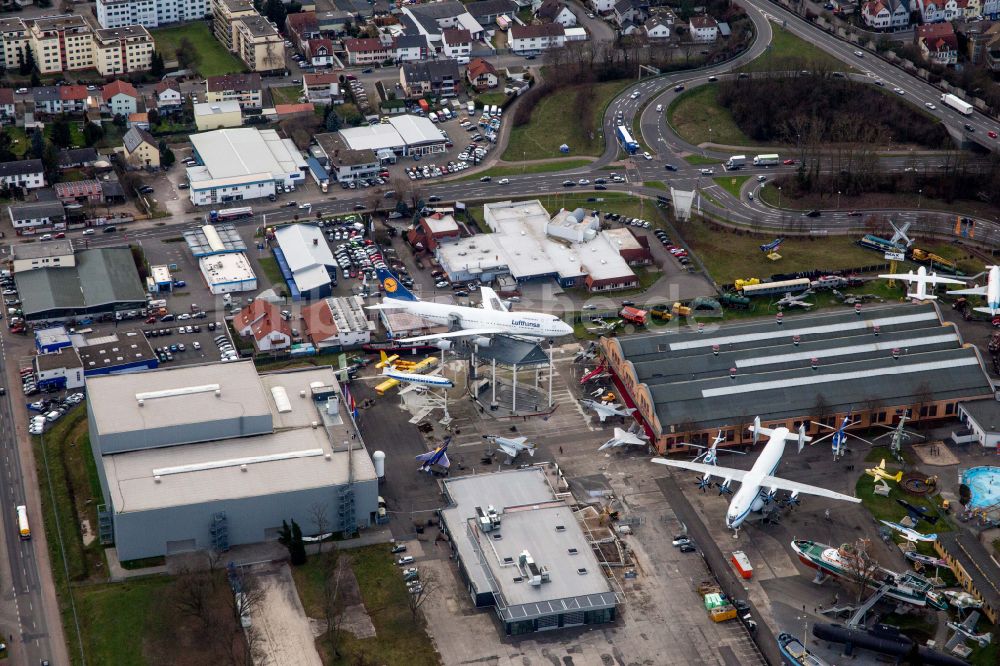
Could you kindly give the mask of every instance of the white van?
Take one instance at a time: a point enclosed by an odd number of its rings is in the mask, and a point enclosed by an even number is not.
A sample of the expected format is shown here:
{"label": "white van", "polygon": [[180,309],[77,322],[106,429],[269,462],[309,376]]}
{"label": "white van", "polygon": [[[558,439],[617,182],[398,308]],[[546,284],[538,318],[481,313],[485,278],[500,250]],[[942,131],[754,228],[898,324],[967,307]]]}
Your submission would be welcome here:
{"label": "white van", "polygon": [[658,113],[662,113],[663,111],[663,106],[662,104],[658,104],[656,107],[656,112]]}
{"label": "white van", "polygon": [[428,114],[428,118],[434,123],[438,123],[440,121],[436,112],[431,112]]}

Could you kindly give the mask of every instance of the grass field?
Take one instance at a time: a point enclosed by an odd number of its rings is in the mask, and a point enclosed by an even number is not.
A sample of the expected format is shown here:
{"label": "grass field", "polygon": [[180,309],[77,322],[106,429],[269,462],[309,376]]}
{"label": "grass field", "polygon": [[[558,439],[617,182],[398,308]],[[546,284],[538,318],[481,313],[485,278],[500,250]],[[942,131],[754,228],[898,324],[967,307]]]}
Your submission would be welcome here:
{"label": "grass field", "polygon": [[[577,157],[581,155],[600,156],[604,148],[604,140],[601,123],[606,106],[618,93],[633,82],[620,80],[594,84],[588,100],[589,106],[585,122],[568,122],[568,110],[577,104],[577,97],[584,88],[580,86],[570,86],[557,89],[540,101],[533,110],[529,124],[512,128],[508,145],[503,155],[504,160],[513,162],[527,160],[566,157]],[[570,147],[570,153],[564,156],[558,148],[565,143]]]}
{"label": "grass field", "polygon": [[508,96],[501,92],[494,91],[492,92],[486,92],[475,94],[476,107],[479,109],[486,105],[501,105],[506,101]]}
{"label": "grass field", "polygon": [[245,69],[245,65],[233,55],[227,51],[221,43],[212,37],[206,23],[202,22],[195,22],[178,26],[150,31],[156,43],[158,51],[163,55],[165,60],[173,60],[183,38],[187,37],[194,46],[196,52],[195,67],[200,75],[205,77],[240,72]]}
{"label": "grass field", "polygon": [[[88,664],[114,664],[122,666],[143,666],[150,663],[143,651],[145,639],[153,634],[161,633],[164,628],[159,626],[164,620],[160,613],[153,612],[160,597],[170,585],[171,580],[163,576],[133,580],[122,584],[90,586],[79,588],[76,593],[78,609]],[[72,646],[76,641],[70,640]]]}
{"label": "grass field", "polygon": [[592,161],[588,159],[568,159],[564,160],[521,165],[499,166],[480,172],[463,176],[455,180],[477,180],[486,175],[493,177],[516,176],[527,174],[547,173],[588,166]]}
{"label": "grass field", "polygon": [[713,178],[715,182],[737,199],[741,198],[741,190],[742,186],[751,176],[725,176]]}
{"label": "grass field", "polygon": [[283,86],[281,87],[272,87],[269,89],[272,96],[272,100],[275,105],[280,104],[293,104],[298,103],[299,99],[302,95],[302,88],[297,86]]}
{"label": "grass field", "polygon": [[[909,495],[898,488],[897,484],[889,481],[890,491],[888,498],[873,493],[875,483],[873,478],[862,471],[861,475],[856,484],[856,495],[877,521],[884,520],[894,522],[898,522],[907,515],[906,510],[895,501],[900,498],[916,506],[931,510],[931,515],[938,515],[938,506],[934,499],[927,497]],[[929,533],[951,531],[952,527],[946,518],[942,516],[935,524],[931,524],[925,520],[920,520],[915,527],[918,532]],[[894,473],[900,468],[891,457],[886,457],[886,468]]]}
{"label": "grass field", "polygon": [[[425,631],[420,615],[415,622],[407,606],[405,585],[386,544],[343,551],[340,555],[349,559],[357,581],[362,601],[376,630],[376,638],[358,639],[348,632],[341,632],[339,639],[340,659],[326,659],[327,664],[375,663],[380,664],[406,664],[412,666],[437,665],[440,661]],[[322,618],[322,589],[325,570],[321,557],[312,556],[306,565],[293,568],[293,576],[305,611],[311,618]],[[362,654],[366,657],[364,662],[359,661]]]}
{"label": "grass field", "polygon": [[261,257],[259,262],[267,278],[272,285],[284,285],[285,282],[280,269],[275,258],[271,257]]}
{"label": "grass field", "polygon": [[[709,142],[719,144],[739,146],[751,146],[755,143],[740,130],[728,110],[719,105],[717,98],[717,85],[704,85],[683,93],[674,100],[667,110],[667,123],[684,140],[695,145]],[[717,163],[718,159],[711,162]]]}
{"label": "grass field", "polygon": [[724,228],[693,217],[690,222],[678,226],[678,231],[692,250],[698,254],[708,269],[712,278],[719,284],[730,283],[738,278],[763,277],[778,273],[787,273],[818,268],[830,270],[866,266],[881,262],[879,255],[856,245],[849,237],[803,238],[788,238],[779,251],[783,258],[777,261],[770,261],[758,247],[774,239],[774,235],[758,234]]}
{"label": "grass field", "polygon": [[646,181],[643,183],[644,187],[662,190],[669,191],[669,187],[662,181]]}
{"label": "grass field", "polygon": [[810,43],[803,40],[784,29],[773,25],[773,40],[762,56],[738,69],[738,71],[754,72],[763,71],[792,71],[806,69],[820,69],[828,71],[846,71],[853,68]]}

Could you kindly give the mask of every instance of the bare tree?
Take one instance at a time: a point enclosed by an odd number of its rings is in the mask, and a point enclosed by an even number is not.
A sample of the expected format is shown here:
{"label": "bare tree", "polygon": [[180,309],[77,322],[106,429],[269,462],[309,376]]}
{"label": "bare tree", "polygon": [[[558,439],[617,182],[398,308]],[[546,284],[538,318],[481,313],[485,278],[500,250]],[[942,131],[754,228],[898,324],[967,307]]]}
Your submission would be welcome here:
{"label": "bare tree", "polygon": [[407,595],[407,606],[411,613],[413,620],[416,621],[418,612],[424,603],[437,591],[438,587],[436,576],[432,572],[428,572],[421,574],[420,584],[410,589]]}
{"label": "bare tree", "polygon": [[317,502],[310,505],[309,509],[311,520],[316,529],[317,534],[319,538],[318,545],[318,552],[322,556],[324,544],[324,535],[327,534],[330,525],[327,513],[327,507],[323,504]]}
{"label": "bare tree", "polygon": [[339,632],[344,618],[343,607],[343,600],[340,594],[342,574],[345,563],[335,550],[324,557],[324,581],[322,591],[322,608],[326,625],[326,638],[330,649],[336,657],[340,657],[339,648]]}
{"label": "bare tree", "polygon": [[879,583],[878,578],[880,571],[879,563],[869,554],[870,541],[866,539],[859,539],[853,544],[844,544],[841,549],[844,556],[845,568],[848,573],[847,583],[854,596],[854,602],[859,605],[869,596],[869,588]]}
{"label": "bare tree", "polygon": [[210,624],[213,588],[211,577],[202,572],[182,571],[177,577],[178,582],[173,601],[174,605],[182,614],[199,620],[203,626]]}

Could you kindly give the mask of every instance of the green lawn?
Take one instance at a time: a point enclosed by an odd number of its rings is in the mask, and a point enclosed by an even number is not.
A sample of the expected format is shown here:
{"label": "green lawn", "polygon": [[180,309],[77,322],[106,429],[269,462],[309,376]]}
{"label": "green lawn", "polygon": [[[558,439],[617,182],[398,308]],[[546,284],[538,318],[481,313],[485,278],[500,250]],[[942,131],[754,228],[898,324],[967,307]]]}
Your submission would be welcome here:
{"label": "green lawn", "polygon": [[712,278],[719,284],[730,283],[739,278],[766,277],[776,273],[787,273],[818,268],[829,269],[854,268],[882,262],[877,254],[859,247],[848,237],[833,236],[824,238],[809,237],[787,239],[778,252],[783,256],[779,261],[772,261],[759,249],[760,245],[774,239],[774,234],[754,234],[741,230],[732,230],[693,217],[691,221],[677,225],[677,230],[693,252],[697,253],[708,269]]}
{"label": "green lawn", "polygon": [[569,159],[557,161],[537,163],[533,164],[527,163],[522,166],[498,166],[485,171],[460,177],[455,180],[477,180],[486,175],[493,177],[516,176],[528,174],[546,173],[584,167],[592,162],[588,159]]}
{"label": "green lawn", "polygon": [[[856,484],[856,495],[877,521],[884,520],[894,522],[898,522],[907,515],[906,510],[895,501],[902,499],[916,506],[931,509],[936,512],[938,505],[932,498],[911,495],[900,490],[895,482],[889,482],[890,492],[888,497],[884,497],[874,494],[874,479],[863,471]],[[934,525],[924,520],[920,520],[915,527],[918,532],[927,533],[944,532],[953,530],[946,517],[941,516]],[[899,469],[899,465],[887,459],[886,468],[894,472]],[[901,536],[897,541],[903,540]]]}
{"label": "green lawn", "polygon": [[[357,581],[362,601],[376,630],[376,638],[358,639],[348,632],[341,632],[339,650],[341,654],[340,659],[326,659],[327,664],[371,663],[376,664],[406,664],[410,666],[436,665],[441,661],[426,633],[421,615],[415,622],[407,606],[406,598],[407,592],[399,568],[395,566],[387,545],[380,544],[342,552],[341,556],[349,559]],[[322,585],[326,569],[320,556],[312,556],[306,565],[293,568],[293,574],[306,614],[314,618],[322,618]],[[326,652],[326,644],[319,638],[321,654]],[[359,659],[362,654],[367,658],[363,663]]]}
{"label": "green lawn", "polygon": [[[533,110],[529,124],[512,128],[508,146],[503,155],[504,160],[512,162],[528,160],[564,157],[558,148],[565,143],[570,147],[570,152],[565,157],[577,157],[581,155],[600,156],[605,146],[601,123],[606,106],[621,90],[631,84],[631,80],[618,80],[586,86],[570,86],[557,89],[540,101]],[[591,91],[588,96],[584,122],[569,121],[568,110],[576,106],[579,95],[587,90]]]}
{"label": "green lawn", "polygon": [[666,117],[671,128],[683,139],[691,144],[712,143],[737,146],[751,146],[755,143],[740,130],[728,110],[719,105],[717,98],[718,87],[714,85],[703,85],[682,94],[673,101],[667,110]]}
{"label": "green lawn", "polygon": [[475,94],[475,99],[477,110],[481,110],[484,105],[501,105],[507,100],[508,96],[501,91],[493,91]]}
{"label": "green lawn", "polygon": [[207,24],[203,22],[195,22],[178,26],[150,31],[156,43],[157,50],[163,55],[165,60],[173,60],[182,38],[187,37],[194,46],[196,51],[195,67],[201,76],[207,77],[244,71],[246,65],[226,50],[224,46],[211,35]]}
{"label": "green lawn", "polygon": [[643,183],[644,187],[662,190],[665,191],[669,191],[669,187],[662,181],[646,181]]}
{"label": "green lawn", "polygon": [[773,40],[763,55],[750,63],[741,67],[738,71],[754,72],[765,71],[791,71],[804,70],[845,71],[854,69],[838,59],[808,42],[801,39],[785,29],[772,24]]}
{"label": "green lawn", "polygon": [[18,157],[22,157],[26,154],[30,147],[30,143],[23,128],[11,125],[4,127],[3,131],[11,137],[12,141],[12,150]]}
{"label": "green lawn", "polygon": [[[166,592],[172,580],[165,577],[153,577],[134,580],[120,584],[79,587],[76,592],[76,601],[88,664],[114,664],[118,666],[143,666],[150,663],[144,651],[144,643],[149,636],[162,633],[164,628],[159,626],[163,621],[162,613],[154,612],[160,596]],[[76,641],[70,637],[70,646],[75,645]]]}
{"label": "green lawn", "polygon": [[302,88],[297,86],[285,86],[283,87],[274,87],[270,88],[273,104],[294,104],[298,102],[303,93]]}
{"label": "green lawn", "polygon": [[259,262],[267,278],[272,285],[283,285],[285,284],[283,276],[275,258],[271,257],[261,257]]}
{"label": "green lawn", "polygon": [[695,165],[720,165],[722,162],[721,158],[708,157],[700,155],[689,155],[684,157],[684,160],[690,164]]}
{"label": "green lawn", "polygon": [[713,178],[715,182],[737,199],[741,199],[741,190],[742,186],[751,176],[730,176],[726,176]]}

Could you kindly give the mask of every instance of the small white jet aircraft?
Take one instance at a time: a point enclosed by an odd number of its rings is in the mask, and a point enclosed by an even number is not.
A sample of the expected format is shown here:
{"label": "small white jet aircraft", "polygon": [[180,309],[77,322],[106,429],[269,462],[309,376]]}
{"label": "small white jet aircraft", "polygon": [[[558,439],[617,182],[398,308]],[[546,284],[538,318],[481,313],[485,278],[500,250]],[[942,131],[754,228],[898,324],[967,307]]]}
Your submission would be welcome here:
{"label": "small white jet aircraft", "polygon": [[627,417],[637,410],[634,408],[626,408],[622,405],[617,403],[606,403],[584,398],[581,402],[584,406],[593,410],[598,416],[601,423],[604,423],[608,417],[613,416]]}
{"label": "small white jet aircraft", "polygon": [[774,500],[778,490],[790,492],[789,502],[796,504],[801,493],[856,503],[860,503],[860,499],[818,487],[772,476],[780,462],[787,441],[798,441],[799,451],[811,438],[804,434],[804,424],[797,433],[790,433],[788,429],[783,427],[772,429],[761,427],[759,416],[750,428],[755,444],[761,435],[770,436],[769,440],[750,470],[742,470],[701,463],[660,458],[653,458],[652,462],[705,474],[705,480],[713,476],[723,478],[723,483],[719,484],[720,494],[733,492],[729,486],[734,481],[741,482],[741,488],[733,495],[726,517],[726,527],[737,530],[751,511],[759,511],[768,503]]}
{"label": "small white jet aircraft", "polygon": [[985,296],[987,303],[987,307],[978,307],[974,308],[976,311],[985,313],[995,316],[1000,314],[1000,266],[994,265],[992,266],[987,266],[987,281],[986,285],[982,286],[977,285],[969,289],[951,291],[947,292],[950,295],[976,295]]}
{"label": "small white jet aircraft", "polygon": [[401,343],[428,341],[440,341],[447,338],[472,337],[481,337],[488,341],[488,336],[502,334],[546,338],[556,338],[571,334],[574,329],[554,315],[534,312],[509,312],[507,307],[494,290],[488,287],[482,287],[482,308],[419,300],[391,273],[384,269],[377,269],[377,275],[386,296],[381,303],[366,308],[380,310],[399,310],[411,313],[438,324],[458,328],[450,332],[400,339]]}
{"label": "small white jet aircraft", "polygon": [[881,274],[877,277],[885,279],[896,279],[916,284],[916,288],[915,292],[907,293],[907,297],[916,300],[933,300],[938,299],[936,295],[928,293],[927,285],[932,284],[965,284],[963,281],[951,278],[941,277],[933,272],[929,274],[924,266],[920,266],[915,274],[912,270],[907,273],[901,274]]}
{"label": "small white jet aircraft", "polygon": [[627,431],[617,427],[614,427],[614,436],[599,447],[598,451],[602,451],[610,449],[635,446],[647,446],[649,438],[643,433],[641,429],[637,431],[633,429]]}
{"label": "small white jet aircraft", "polygon": [[483,435],[483,439],[488,440],[498,447],[511,459],[516,458],[521,451],[527,451],[530,456],[534,457],[535,447],[536,446],[527,442],[527,437],[509,438],[492,435]]}

